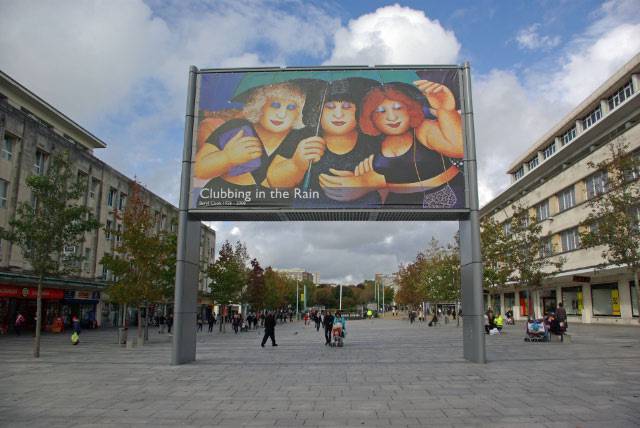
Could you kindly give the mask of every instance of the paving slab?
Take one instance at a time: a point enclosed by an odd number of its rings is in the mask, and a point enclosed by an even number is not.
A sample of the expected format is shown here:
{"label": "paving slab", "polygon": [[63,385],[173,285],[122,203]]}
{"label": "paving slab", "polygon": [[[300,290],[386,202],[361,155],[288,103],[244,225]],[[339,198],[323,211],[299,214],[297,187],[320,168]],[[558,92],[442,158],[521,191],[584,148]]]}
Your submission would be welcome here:
{"label": "paving slab", "polygon": [[184,366],[169,366],[171,335],[153,332],[145,347],[129,349],[116,345],[117,331],[110,329],[83,331],[79,346],[72,346],[67,335],[43,334],[41,359],[31,358],[32,337],[0,336],[0,427],[46,427],[239,426],[317,427],[370,426],[412,427],[417,426],[594,427],[640,426],[640,326],[571,325],[572,343],[524,343],[523,325],[506,326],[502,336],[486,336],[488,364],[471,364],[462,358],[462,328],[452,324],[437,328],[393,318],[348,322],[345,348],[324,347],[323,333],[297,322],[276,326],[277,347],[260,348],[261,330],[244,333],[197,333],[197,362]]}

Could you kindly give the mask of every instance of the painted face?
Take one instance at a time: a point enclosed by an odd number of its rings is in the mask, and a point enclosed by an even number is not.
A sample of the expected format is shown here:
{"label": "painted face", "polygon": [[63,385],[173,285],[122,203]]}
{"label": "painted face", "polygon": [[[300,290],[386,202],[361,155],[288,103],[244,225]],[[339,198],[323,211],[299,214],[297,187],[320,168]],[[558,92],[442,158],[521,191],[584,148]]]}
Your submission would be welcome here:
{"label": "painted face", "polygon": [[389,99],[385,99],[376,109],[373,114],[373,121],[376,127],[385,135],[399,135],[404,133],[410,128],[410,117],[407,108],[403,103]]}
{"label": "painted face", "polygon": [[356,118],[356,107],[351,101],[330,101],[325,103],[322,113],[321,122],[321,126],[325,133],[332,135],[343,135],[352,131],[356,128],[357,123]]}
{"label": "painted face", "polygon": [[278,133],[290,130],[293,126],[300,113],[300,108],[295,101],[287,98],[268,98],[263,108],[261,117],[259,122],[266,130]]}

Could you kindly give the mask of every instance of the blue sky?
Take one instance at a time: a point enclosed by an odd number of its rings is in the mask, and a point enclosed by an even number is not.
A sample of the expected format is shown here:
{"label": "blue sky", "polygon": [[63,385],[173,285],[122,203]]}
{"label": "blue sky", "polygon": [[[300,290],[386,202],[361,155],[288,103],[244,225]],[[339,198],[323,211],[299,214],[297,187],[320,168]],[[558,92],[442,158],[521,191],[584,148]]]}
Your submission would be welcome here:
{"label": "blue sky", "polygon": [[[206,68],[242,66],[344,64],[423,64],[472,62],[481,204],[508,187],[509,179],[504,173],[509,164],[557,121],[640,50],[640,17],[637,0],[587,1],[386,1],[318,2],[257,0],[240,2],[229,0],[203,1],[116,0],[110,1],[22,1],[0,0],[0,68],[104,140],[109,148],[96,151],[96,155],[173,203],[177,203],[188,65]],[[271,224],[247,223],[214,223],[219,239],[245,240],[251,253],[268,266],[306,268],[320,273],[322,279],[346,283],[372,277],[375,272],[391,272],[425,248],[432,235],[446,242],[456,233],[455,223],[367,224],[321,223]],[[278,242],[280,251],[270,251]]]}

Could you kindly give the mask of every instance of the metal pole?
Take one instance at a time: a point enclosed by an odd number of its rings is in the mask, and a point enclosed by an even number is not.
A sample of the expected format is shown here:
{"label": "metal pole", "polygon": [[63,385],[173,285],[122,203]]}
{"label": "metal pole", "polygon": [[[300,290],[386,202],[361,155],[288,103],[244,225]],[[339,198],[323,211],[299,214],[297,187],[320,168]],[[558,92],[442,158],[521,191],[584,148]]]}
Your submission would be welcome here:
{"label": "metal pole", "polygon": [[304,300],[303,304],[304,308],[304,312],[308,311],[307,310],[307,285],[305,282],[303,286]]}
{"label": "metal pole", "polygon": [[342,310],[342,284],[340,284],[339,301],[339,306],[341,312]]}
{"label": "metal pole", "polygon": [[196,331],[195,326],[197,294],[197,285],[199,268],[198,249],[200,238],[199,222],[190,219],[188,215],[190,186],[192,146],[195,108],[196,84],[198,69],[191,65],[189,72],[185,125],[179,208],[178,238],[176,268],[176,276],[174,304],[174,327],[171,360],[171,365],[176,365],[194,361],[196,357]]}
{"label": "metal pole", "polygon": [[462,84],[464,105],[463,109],[464,119],[464,133],[465,153],[464,166],[467,202],[469,207],[469,217],[460,221],[460,245],[463,315],[463,351],[465,359],[478,363],[486,363],[486,350],[483,311],[483,292],[482,288],[483,278],[480,238],[479,211],[477,175],[477,169],[471,88],[471,75],[468,61],[463,67]]}
{"label": "metal pole", "polygon": [[382,314],[384,318],[385,310],[385,288],[383,283],[382,286]]}
{"label": "metal pole", "polygon": [[299,299],[300,301],[299,294],[299,283],[297,279],[296,280],[296,317],[299,321]]}

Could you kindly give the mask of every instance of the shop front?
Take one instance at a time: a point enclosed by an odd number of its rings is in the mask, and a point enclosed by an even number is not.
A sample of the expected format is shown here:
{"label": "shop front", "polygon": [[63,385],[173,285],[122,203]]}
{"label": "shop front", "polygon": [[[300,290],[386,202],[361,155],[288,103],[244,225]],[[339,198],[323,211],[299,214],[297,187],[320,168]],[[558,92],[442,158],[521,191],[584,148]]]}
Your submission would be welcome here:
{"label": "shop front", "polygon": [[64,298],[60,304],[60,309],[59,313],[63,320],[65,327],[71,326],[73,315],[79,318],[81,327],[89,329],[98,327],[97,316],[97,306],[100,300],[100,291],[66,290],[64,293]]}
{"label": "shop front", "polygon": [[[0,334],[7,334],[13,331],[16,317],[19,312],[25,317],[24,330],[33,331],[35,327],[36,320],[37,288],[33,287],[22,287],[5,284],[0,284]],[[55,314],[59,313],[59,306],[64,296],[64,290],[44,288],[42,291],[42,312],[44,315],[43,329],[46,331],[53,331],[58,325]]]}

